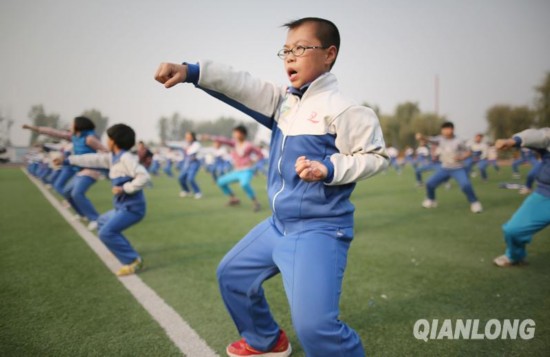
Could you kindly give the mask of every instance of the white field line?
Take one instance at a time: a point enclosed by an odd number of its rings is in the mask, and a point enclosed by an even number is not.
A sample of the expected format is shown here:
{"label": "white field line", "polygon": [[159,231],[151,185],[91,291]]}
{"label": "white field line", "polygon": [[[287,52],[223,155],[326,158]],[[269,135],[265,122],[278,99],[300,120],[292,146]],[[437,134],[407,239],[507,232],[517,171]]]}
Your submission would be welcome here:
{"label": "white field line", "polygon": [[[196,332],[191,327],[186,321],[137,275],[119,277],[118,279],[152,317],[165,331],[168,336],[184,355],[191,357],[201,357],[218,356]],[[43,184],[29,174],[24,169],[22,170],[31,181],[35,184],[45,197],[61,215],[75,230],[111,271],[113,274],[119,269],[121,265],[118,261],[103,244],[96,235],[91,232],[80,222],[74,219],[70,211],[64,208],[56,198],[45,188]]]}

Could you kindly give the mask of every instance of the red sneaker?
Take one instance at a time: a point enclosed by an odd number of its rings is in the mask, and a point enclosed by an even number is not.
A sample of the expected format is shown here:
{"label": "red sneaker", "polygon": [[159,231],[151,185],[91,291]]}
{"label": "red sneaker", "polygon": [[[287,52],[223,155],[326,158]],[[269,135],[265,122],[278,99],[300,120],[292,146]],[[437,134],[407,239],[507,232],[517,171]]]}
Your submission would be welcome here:
{"label": "red sneaker", "polygon": [[247,344],[244,338],[233,343],[228,346],[226,350],[227,355],[231,357],[253,356],[276,357],[289,357],[292,351],[291,346],[285,333],[282,329],[281,329],[278,341],[273,348],[269,351],[264,352],[256,350]]}

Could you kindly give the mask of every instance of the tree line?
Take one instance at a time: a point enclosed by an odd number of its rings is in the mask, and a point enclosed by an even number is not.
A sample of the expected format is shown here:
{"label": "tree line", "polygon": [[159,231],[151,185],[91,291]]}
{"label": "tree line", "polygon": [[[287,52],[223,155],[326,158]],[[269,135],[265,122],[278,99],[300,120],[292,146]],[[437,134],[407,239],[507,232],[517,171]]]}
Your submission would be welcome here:
{"label": "tree line", "polygon": [[533,127],[539,128],[544,127],[550,127],[550,72],[548,72],[540,84],[535,87],[535,100],[532,107],[524,105],[522,106],[513,106],[505,104],[498,104],[491,107],[487,110],[486,117],[488,128],[487,134],[493,139],[506,138],[510,137],[515,133]]}

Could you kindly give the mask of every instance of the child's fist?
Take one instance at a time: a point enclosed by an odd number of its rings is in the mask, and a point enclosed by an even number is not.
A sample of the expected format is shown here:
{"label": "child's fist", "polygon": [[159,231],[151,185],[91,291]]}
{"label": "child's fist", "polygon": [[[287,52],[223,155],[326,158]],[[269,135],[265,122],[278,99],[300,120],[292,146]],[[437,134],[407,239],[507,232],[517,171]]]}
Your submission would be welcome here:
{"label": "child's fist", "polygon": [[113,188],[112,186],[112,191],[113,195],[119,195],[123,193],[124,193],[124,191],[122,187],[120,186],[114,186]]}
{"label": "child's fist", "polygon": [[516,145],[516,141],[513,139],[499,139],[495,142],[495,146],[497,150],[506,150],[512,148]]}
{"label": "child's fist", "polygon": [[307,182],[311,182],[320,181],[324,180],[328,174],[328,170],[325,165],[318,161],[312,161],[308,160],[305,156],[301,156],[296,160],[295,166],[296,172],[301,179]]}
{"label": "child's fist", "polygon": [[53,163],[53,164],[58,166],[62,165],[64,161],[63,157],[55,157],[55,159],[54,157],[52,161]]}
{"label": "child's fist", "polygon": [[166,88],[170,88],[177,84],[182,83],[187,77],[187,66],[185,65],[170,63],[161,63],[155,75],[155,80],[163,84]]}

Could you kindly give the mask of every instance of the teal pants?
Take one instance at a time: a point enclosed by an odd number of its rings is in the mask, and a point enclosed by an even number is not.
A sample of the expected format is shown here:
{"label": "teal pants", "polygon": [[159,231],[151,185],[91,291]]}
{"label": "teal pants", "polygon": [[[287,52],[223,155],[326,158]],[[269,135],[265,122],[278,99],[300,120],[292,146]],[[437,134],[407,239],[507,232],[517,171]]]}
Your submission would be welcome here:
{"label": "teal pants", "polygon": [[250,184],[251,181],[254,175],[254,170],[250,168],[246,169],[240,170],[230,172],[218,178],[217,184],[221,189],[225,195],[232,196],[234,195],[232,191],[229,186],[231,183],[238,182],[246,194],[251,200],[255,200],[255,194]]}
{"label": "teal pants", "polygon": [[509,259],[514,262],[523,260],[526,256],[526,245],[530,243],[534,234],[543,229],[550,224],[550,198],[535,192],[526,198],[520,207],[513,215],[509,221],[505,223],[502,227],[506,244],[507,245],[506,254]]}

